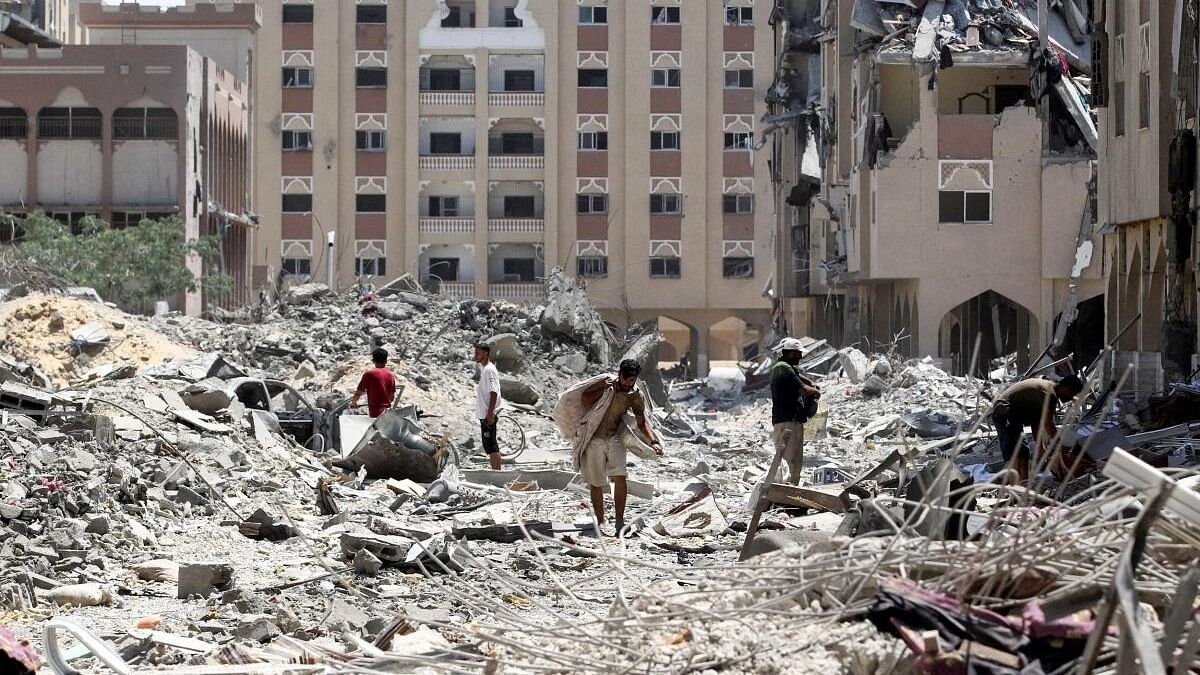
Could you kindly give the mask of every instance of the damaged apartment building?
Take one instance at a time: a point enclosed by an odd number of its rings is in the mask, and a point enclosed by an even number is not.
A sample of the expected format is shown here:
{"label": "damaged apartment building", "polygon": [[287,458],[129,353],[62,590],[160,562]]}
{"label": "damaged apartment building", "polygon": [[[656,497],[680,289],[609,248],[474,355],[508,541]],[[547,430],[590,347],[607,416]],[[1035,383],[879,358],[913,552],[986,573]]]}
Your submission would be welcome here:
{"label": "damaged apartment building", "polygon": [[1193,377],[1198,364],[1196,324],[1197,304],[1194,198],[1196,183],[1197,51],[1197,14],[1200,4],[1196,0],[1130,1],[1107,0],[1095,3],[1097,66],[1093,96],[1100,127],[1099,216],[1105,240],[1103,260],[1106,273],[1107,336],[1114,349],[1111,365],[1115,376],[1131,372],[1126,388],[1142,395],[1160,391],[1172,383]]}
{"label": "damaged apartment building", "polygon": [[[935,355],[956,372],[967,372],[978,344],[976,372],[986,372],[994,359],[1015,354],[1018,365],[1027,363],[1050,341],[1085,364],[1103,349],[1104,285],[1101,265],[1090,255],[1101,246],[1095,229],[1093,179],[1098,134],[1087,101],[1091,84],[1091,18],[1086,1],[1052,3],[1043,17],[1045,44],[1039,42],[1038,2],[982,0],[815,0],[778,3],[773,21],[779,63],[765,128],[774,139],[773,176],[780,211],[776,234],[781,254],[775,291],[777,325],[791,333],[823,337],[840,344],[859,343],[873,349],[892,345],[904,356]],[[1069,330],[1055,330],[1064,307],[1076,309]]]}

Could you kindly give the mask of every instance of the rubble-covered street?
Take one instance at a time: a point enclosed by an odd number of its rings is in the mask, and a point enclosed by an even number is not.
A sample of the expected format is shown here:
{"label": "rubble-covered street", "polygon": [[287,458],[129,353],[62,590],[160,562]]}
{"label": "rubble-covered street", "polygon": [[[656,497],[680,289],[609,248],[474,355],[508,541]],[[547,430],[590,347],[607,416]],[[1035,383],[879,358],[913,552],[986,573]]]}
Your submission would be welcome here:
{"label": "rubble-covered street", "polygon": [[[942,672],[937,665],[970,659],[993,672],[1068,672],[1090,656],[1110,672],[1118,655],[1150,644],[1163,663],[1191,663],[1195,652],[1196,479],[1155,496],[1166,475],[1125,454],[1121,473],[1084,460],[1066,477],[1054,467],[1028,488],[988,482],[998,470],[994,435],[980,415],[997,383],[951,377],[928,360],[906,362],[807,340],[806,367],[824,391],[820,413],[808,426],[804,489],[778,481],[767,490],[768,507],[745,563],[738,556],[774,450],[769,441],[770,402],[755,364],[730,381],[660,382],[650,376],[653,424],[668,441],[664,459],[631,461],[630,536],[595,531],[585,489],[548,414],[559,391],[585,376],[607,371],[624,352],[651,357],[657,334],[611,337],[571,279],[554,274],[547,299],[536,305],[451,300],[424,292],[403,278],[376,292],[335,294],[318,285],[293,288],[282,300],[223,325],[183,317],[138,318],[87,299],[37,292],[4,303],[3,435],[7,448],[0,478],[0,592],[4,625],[39,654],[85,670],[106,659],[117,667],[203,673],[320,672]],[[482,339],[495,345],[509,417],[523,429],[526,449],[500,472],[490,471],[476,443],[471,346]],[[389,349],[402,389],[391,439],[380,424],[355,443],[353,418],[343,406],[376,345]],[[1120,439],[1121,444],[1161,466],[1179,464],[1193,427]],[[79,636],[99,637],[112,653],[91,654]],[[1104,608],[1142,606],[1109,626]],[[21,650],[8,645],[6,672],[21,672]],[[411,431],[437,450],[432,457],[419,453]]]}

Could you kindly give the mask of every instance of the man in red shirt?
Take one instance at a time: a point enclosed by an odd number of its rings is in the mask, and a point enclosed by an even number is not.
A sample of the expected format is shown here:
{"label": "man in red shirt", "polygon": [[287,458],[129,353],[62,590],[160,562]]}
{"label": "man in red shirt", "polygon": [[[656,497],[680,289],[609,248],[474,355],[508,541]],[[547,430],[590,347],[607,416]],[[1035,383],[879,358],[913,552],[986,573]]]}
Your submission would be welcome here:
{"label": "man in red shirt", "polygon": [[358,407],[358,403],[362,394],[366,392],[370,417],[377,418],[393,406],[396,390],[396,383],[393,374],[386,367],[388,356],[387,350],[378,347],[372,353],[374,367],[364,372],[350,403],[351,408]]}

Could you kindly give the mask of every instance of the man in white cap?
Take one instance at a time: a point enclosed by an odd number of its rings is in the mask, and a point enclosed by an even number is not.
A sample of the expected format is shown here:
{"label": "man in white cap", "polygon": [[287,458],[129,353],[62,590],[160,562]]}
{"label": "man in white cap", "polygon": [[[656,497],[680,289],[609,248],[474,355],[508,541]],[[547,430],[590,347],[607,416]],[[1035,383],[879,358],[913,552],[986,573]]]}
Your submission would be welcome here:
{"label": "man in white cap", "polygon": [[795,338],[784,338],[778,346],[782,356],[771,370],[772,417],[773,431],[772,440],[777,450],[785,444],[783,458],[789,469],[789,482],[798,486],[802,477],[804,424],[812,412],[820,392],[813,382],[799,372],[798,365],[803,355],[801,341]]}

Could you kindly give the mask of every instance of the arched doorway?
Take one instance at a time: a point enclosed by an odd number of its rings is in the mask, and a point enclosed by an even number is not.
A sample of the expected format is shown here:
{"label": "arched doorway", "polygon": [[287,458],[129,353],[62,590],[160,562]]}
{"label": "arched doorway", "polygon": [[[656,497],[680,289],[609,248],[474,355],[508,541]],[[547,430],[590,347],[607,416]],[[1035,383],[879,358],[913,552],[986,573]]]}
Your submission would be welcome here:
{"label": "arched doorway", "polygon": [[755,326],[738,317],[729,317],[711,325],[709,332],[709,361],[711,366],[724,365],[731,365],[754,358],[758,355],[762,338],[761,331]]}
{"label": "arched doorway", "polygon": [[1032,329],[1035,319],[1031,312],[1001,294],[988,290],[955,307],[943,317],[939,337],[941,356],[950,360],[953,372],[960,375],[968,374],[975,354],[976,339],[979,338],[979,351],[972,374],[984,378],[993,368],[993,360],[1015,353],[1018,371],[1027,368],[1030,361]]}
{"label": "arched doorway", "polygon": [[[696,346],[696,330],[689,325],[667,316],[660,316],[657,320],[657,327],[664,340],[659,344],[658,361],[658,367],[663,373],[665,377],[680,378],[690,377],[695,374]],[[680,365],[680,359],[687,354],[690,373],[684,373]]]}

